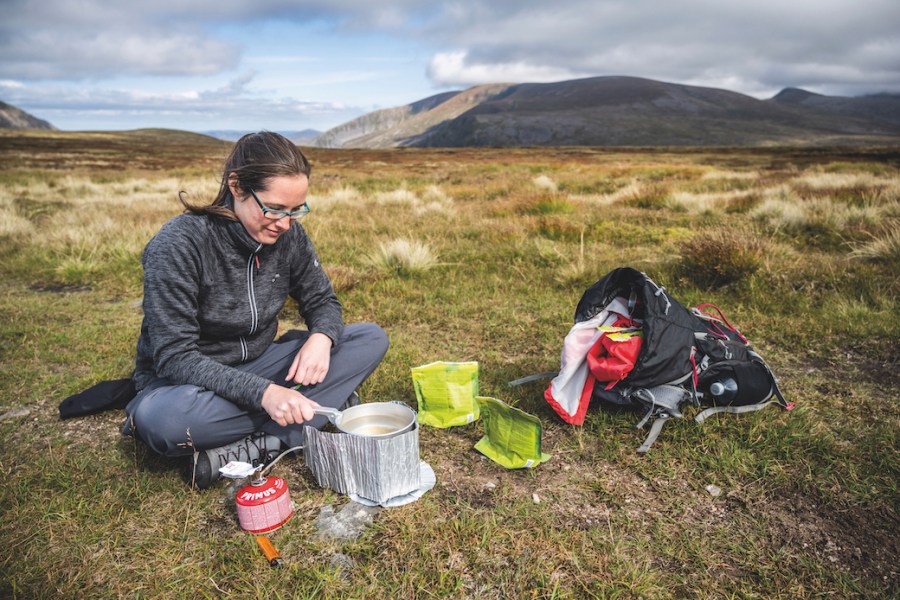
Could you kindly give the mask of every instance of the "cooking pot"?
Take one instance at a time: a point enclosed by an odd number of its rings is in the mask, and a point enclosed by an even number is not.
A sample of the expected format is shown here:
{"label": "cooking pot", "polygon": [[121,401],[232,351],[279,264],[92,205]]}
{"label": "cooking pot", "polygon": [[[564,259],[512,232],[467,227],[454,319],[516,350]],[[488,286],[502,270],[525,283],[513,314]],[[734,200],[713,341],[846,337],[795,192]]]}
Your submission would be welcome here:
{"label": "cooking pot", "polygon": [[337,429],[344,433],[372,438],[390,438],[407,432],[413,429],[417,421],[416,413],[405,404],[398,402],[377,402],[361,404],[348,408],[343,411],[327,407],[319,407],[315,409],[316,414],[325,415]]}

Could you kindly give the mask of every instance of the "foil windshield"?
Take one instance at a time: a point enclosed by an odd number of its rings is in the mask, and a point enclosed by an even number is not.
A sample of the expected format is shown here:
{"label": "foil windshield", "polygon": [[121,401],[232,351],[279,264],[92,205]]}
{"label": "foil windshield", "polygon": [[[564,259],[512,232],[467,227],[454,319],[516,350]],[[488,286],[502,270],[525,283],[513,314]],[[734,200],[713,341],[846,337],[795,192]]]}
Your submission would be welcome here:
{"label": "foil windshield", "polygon": [[306,440],[304,451],[305,462],[320,486],[329,488],[343,494],[354,494],[377,503],[412,492],[420,487],[418,430],[418,425],[410,431],[390,438],[373,438],[342,433],[323,432],[310,427],[305,428]]}

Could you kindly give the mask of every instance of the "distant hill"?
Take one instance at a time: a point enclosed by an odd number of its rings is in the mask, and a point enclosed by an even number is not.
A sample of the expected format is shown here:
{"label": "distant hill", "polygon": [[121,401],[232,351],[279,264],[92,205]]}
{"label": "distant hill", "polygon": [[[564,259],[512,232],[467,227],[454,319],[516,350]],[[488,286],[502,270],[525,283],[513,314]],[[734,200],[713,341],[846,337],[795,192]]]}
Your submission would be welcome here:
{"label": "distant hill", "polygon": [[39,119],[24,111],[16,107],[0,101],[0,128],[17,129],[27,129],[56,130],[55,127],[45,120]]}
{"label": "distant hill", "polygon": [[767,101],[726,90],[668,83],[633,77],[609,76],[542,84],[493,84],[434,96],[406,106],[375,111],[332,129],[315,139],[314,145],[328,147],[382,147],[405,146],[434,147],[493,146],[754,146],[776,144],[847,144],[879,141],[900,143],[900,96],[889,95],[846,98],[819,96],[800,90],[786,91]]}
{"label": "distant hill", "polygon": [[162,128],[139,128],[141,129],[111,131],[89,132],[83,132],[89,134],[95,133],[100,135],[115,136],[122,139],[129,139],[137,141],[151,141],[155,140],[164,143],[202,144],[211,145],[219,145],[223,140],[201,133],[178,129]]}
{"label": "distant hill", "polygon": [[[320,130],[307,129],[300,131],[277,131],[298,145],[308,145],[318,136],[322,134]],[[206,135],[227,141],[236,141],[241,137],[247,133],[251,133],[250,131],[238,130],[213,130],[201,132]]]}
{"label": "distant hill", "polygon": [[884,123],[893,126],[900,126],[900,94],[877,94],[855,97],[826,96],[795,88],[787,88],[772,98],[771,102],[783,105],[799,107],[812,110],[820,113]]}

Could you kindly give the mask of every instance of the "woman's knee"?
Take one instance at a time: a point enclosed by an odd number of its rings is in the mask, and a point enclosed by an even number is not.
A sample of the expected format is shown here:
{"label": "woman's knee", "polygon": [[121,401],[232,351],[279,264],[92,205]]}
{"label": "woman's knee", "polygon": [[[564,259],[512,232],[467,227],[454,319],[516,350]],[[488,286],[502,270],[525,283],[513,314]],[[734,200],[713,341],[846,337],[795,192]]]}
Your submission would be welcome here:
{"label": "woman's knee", "polygon": [[156,452],[166,456],[180,456],[192,453],[196,446],[201,448],[205,428],[198,421],[198,395],[212,393],[195,386],[168,386],[153,390],[139,402],[129,417],[131,421],[134,433]]}
{"label": "woman's knee", "polygon": [[354,328],[351,334],[359,351],[365,354],[371,358],[374,363],[378,364],[387,352],[390,345],[387,334],[381,326],[374,323],[355,323],[347,328]]}
{"label": "woman's knee", "polygon": [[373,355],[383,357],[386,353],[389,347],[389,339],[387,334],[383,328],[375,323],[363,322],[350,325],[346,328],[352,331],[351,335],[359,341],[359,345],[371,351]]}
{"label": "woman's knee", "polygon": [[128,416],[132,429],[132,433],[141,439],[157,453],[167,456],[185,455],[192,452],[190,445],[190,427],[186,415],[182,414],[177,404],[166,402],[164,396],[154,393],[163,389],[151,391],[147,397],[140,400],[134,410]]}

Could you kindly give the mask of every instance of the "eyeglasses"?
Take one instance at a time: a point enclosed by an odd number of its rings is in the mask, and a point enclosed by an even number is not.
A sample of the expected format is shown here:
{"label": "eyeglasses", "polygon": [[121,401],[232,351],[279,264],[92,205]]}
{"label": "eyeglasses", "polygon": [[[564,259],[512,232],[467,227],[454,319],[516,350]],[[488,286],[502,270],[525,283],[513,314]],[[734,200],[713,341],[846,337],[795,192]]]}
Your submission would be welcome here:
{"label": "eyeglasses", "polygon": [[289,212],[270,208],[264,205],[260,200],[253,189],[249,189],[250,192],[259,206],[262,212],[264,217],[273,220],[278,220],[288,216],[292,220],[299,220],[306,216],[310,211],[310,207],[306,201],[301,207],[294,211]]}

